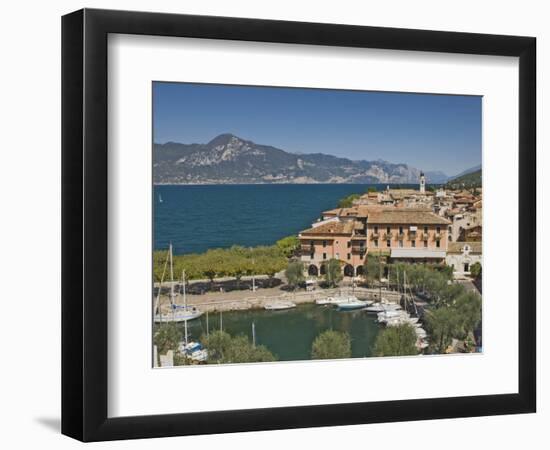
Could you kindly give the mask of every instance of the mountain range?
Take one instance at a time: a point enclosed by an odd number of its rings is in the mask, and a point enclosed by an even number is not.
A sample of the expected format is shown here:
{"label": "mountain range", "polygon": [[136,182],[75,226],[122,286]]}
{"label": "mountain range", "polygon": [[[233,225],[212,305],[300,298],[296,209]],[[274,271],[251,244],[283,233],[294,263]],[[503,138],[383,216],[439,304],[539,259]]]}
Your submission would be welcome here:
{"label": "mountain range", "polygon": [[[260,145],[231,134],[222,134],[205,144],[186,144],[171,142],[153,145],[153,178],[155,184],[254,184],[277,183],[355,183],[359,184],[378,183],[402,184],[418,182],[421,170],[402,163],[392,163],[381,160],[353,160],[321,153],[299,154],[292,153],[267,145]],[[444,183],[450,178],[441,171],[425,172],[427,183]]]}

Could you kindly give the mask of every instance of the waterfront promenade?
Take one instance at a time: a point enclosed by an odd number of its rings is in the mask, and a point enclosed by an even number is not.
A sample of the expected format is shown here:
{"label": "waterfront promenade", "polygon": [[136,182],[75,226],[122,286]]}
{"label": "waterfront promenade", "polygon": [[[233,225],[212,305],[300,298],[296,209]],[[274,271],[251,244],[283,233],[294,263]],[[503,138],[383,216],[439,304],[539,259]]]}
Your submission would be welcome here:
{"label": "waterfront promenade", "polygon": [[[259,289],[255,292],[245,290],[226,292],[211,291],[201,295],[187,295],[187,305],[196,307],[204,312],[223,311],[232,311],[254,309],[262,309],[266,304],[281,301],[291,301],[297,304],[313,303],[318,299],[334,296],[345,295],[354,295],[360,299],[379,300],[379,289],[372,289],[361,287],[343,286],[335,288],[327,289],[318,288],[312,291],[298,290],[294,292],[290,291],[284,291],[279,287]],[[394,291],[381,290],[382,299],[391,302],[399,302],[400,294]],[[168,297],[162,295],[161,300],[163,312],[168,313],[169,309]]]}

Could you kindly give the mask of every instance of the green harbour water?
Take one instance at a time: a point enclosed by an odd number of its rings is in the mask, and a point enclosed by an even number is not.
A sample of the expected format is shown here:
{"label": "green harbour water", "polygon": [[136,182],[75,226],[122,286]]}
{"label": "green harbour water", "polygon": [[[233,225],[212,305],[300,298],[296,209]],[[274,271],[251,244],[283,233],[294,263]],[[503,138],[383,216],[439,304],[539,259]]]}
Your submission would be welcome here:
{"label": "green harbour water", "polygon": [[[334,306],[320,306],[312,304],[302,304],[293,309],[279,311],[253,310],[222,312],[221,317],[224,331],[232,335],[245,334],[252,342],[252,323],[255,323],[256,345],[264,345],[277,356],[278,360],[285,361],[307,360],[311,359],[311,349],[314,339],[325,330],[345,331],[351,336],[352,357],[367,357],[371,356],[374,343],[380,328],[376,321],[376,315],[368,314],[364,311],[338,311]],[[206,314],[198,319],[188,322],[188,331],[190,339],[196,340],[207,331]],[[220,313],[209,313],[208,318],[209,331],[220,330]],[[181,324],[182,330],[185,325]]]}

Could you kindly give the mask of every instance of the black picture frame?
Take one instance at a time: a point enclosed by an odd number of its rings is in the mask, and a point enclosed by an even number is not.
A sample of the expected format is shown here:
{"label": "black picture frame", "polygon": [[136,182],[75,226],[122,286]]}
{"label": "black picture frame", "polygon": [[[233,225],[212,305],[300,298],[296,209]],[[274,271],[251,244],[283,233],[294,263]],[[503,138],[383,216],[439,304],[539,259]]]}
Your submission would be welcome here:
{"label": "black picture frame", "polygon": [[[478,34],[233,18],[84,9],[62,17],[62,433],[83,441],[92,441],[342,425],[536,412],[536,54],[536,38],[530,37]],[[519,319],[519,393],[462,397],[322,405],[111,418],[107,416],[108,383],[107,378],[107,270],[108,266],[107,227],[107,38],[110,33],[301,44],[507,56],[519,57],[519,232],[522,244],[519,248]]]}

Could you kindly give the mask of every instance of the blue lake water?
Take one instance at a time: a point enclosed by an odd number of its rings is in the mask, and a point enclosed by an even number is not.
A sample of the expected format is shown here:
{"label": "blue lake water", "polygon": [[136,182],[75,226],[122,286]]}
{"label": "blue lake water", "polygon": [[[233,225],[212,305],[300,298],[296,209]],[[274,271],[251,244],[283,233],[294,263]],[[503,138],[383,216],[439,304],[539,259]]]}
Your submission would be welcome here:
{"label": "blue lake water", "polygon": [[378,190],[385,189],[385,185],[334,184],[326,185],[267,185],[159,185],[154,187],[154,249],[165,249],[172,242],[176,254],[203,252],[210,248],[225,248],[235,244],[245,246],[271,245],[277,240],[307,228],[319,217],[322,211],[335,208],[340,199],[350,194],[366,192],[369,186],[376,186]]}

